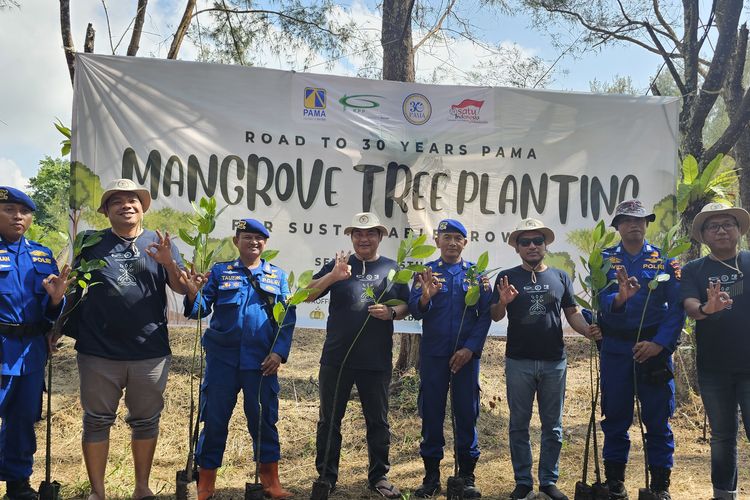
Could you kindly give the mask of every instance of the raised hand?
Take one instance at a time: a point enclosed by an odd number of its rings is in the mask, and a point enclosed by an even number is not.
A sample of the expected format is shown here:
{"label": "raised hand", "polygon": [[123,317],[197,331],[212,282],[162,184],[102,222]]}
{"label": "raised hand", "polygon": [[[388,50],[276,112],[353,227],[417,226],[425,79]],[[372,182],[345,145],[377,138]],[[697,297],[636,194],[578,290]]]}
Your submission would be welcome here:
{"label": "raised hand", "polygon": [[709,282],[708,288],[706,288],[708,300],[702,308],[705,314],[712,314],[725,309],[731,306],[733,302],[728,293],[721,290],[721,283],[717,281],[718,282]]}
{"label": "raised hand", "polygon": [[437,277],[433,275],[431,268],[427,267],[424,271],[416,274],[417,281],[420,285],[422,290],[422,298],[426,303],[441,290],[442,286]]}
{"label": "raised hand", "polygon": [[507,305],[513,301],[517,297],[519,293],[513,284],[509,284],[508,276],[503,276],[500,281],[497,287],[499,294],[499,300],[503,305]]}
{"label": "raised hand", "polygon": [[339,253],[338,251],[335,255],[335,264],[331,272],[333,278],[337,281],[345,280],[350,278],[352,274],[350,265],[348,265],[348,261],[351,255],[351,250],[345,254],[343,250]]}
{"label": "raised hand", "polygon": [[205,273],[196,273],[194,267],[192,265],[189,273],[185,270],[180,270],[181,280],[185,285],[186,289],[186,294],[191,301],[195,300],[198,293],[208,281],[210,275],[210,271]]}
{"label": "raised hand", "polygon": [[58,275],[51,274],[42,281],[42,286],[50,297],[52,307],[59,305],[62,300],[68,287],[72,282],[74,278],[69,278],[71,272],[71,268],[67,263]]}
{"label": "raised hand", "polygon": [[618,285],[618,293],[615,300],[618,306],[621,305],[636,294],[640,288],[640,284],[636,277],[629,277],[627,271],[624,267],[621,267],[616,270],[616,278]]}
{"label": "raised hand", "polygon": [[171,249],[171,237],[167,231],[163,237],[159,229],[156,232],[158,238],[158,242],[152,242],[145,250],[147,254],[155,260],[155,261],[163,266],[167,266],[171,264],[173,260]]}

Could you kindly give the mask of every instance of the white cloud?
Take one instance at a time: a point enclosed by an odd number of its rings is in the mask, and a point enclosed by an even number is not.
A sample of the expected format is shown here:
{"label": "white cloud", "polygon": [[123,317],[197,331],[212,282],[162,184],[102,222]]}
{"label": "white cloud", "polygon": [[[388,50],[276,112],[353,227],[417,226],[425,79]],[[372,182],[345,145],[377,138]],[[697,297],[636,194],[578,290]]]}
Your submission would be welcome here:
{"label": "white cloud", "polygon": [[29,179],[23,176],[21,170],[13,160],[6,158],[0,158],[0,177],[2,180],[0,184],[6,185],[26,191]]}

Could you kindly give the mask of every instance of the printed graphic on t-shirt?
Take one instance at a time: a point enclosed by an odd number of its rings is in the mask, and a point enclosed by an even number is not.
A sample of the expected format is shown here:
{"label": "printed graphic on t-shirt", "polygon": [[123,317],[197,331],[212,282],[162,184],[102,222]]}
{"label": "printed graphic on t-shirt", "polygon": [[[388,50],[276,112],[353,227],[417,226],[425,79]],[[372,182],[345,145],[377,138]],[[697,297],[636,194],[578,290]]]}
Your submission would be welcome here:
{"label": "printed graphic on t-shirt", "polygon": [[355,279],[360,282],[362,287],[362,291],[360,295],[360,303],[366,303],[373,302],[373,299],[368,296],[367,291],[368,286],[372,287],[374,290],[380,282],[380,275],[376,273],[368,273],[366,274],[359,274],[355,275]]}
{"label": "printed graphic on t-shirt", "polygon": [[[721,283],[721,290],[727,293],[733,299],[743,294],[743,273],[729,272],[714,276],[709,276],[709,283]],[[730,305],[725,308],[731,309],[733,305]]]}
{"label": "printed graphic on t-shirt", "polygon": [[528,284],[523,287],[525,293],[529,295],[531,300],[529,311],[530,316],[544,315],[547,313],[546,304],[548,300],[547,296],[549,291],[549,285],[543,284]]}
{"label": "printed graphic on t-shirt", "polygon": [[138,262],[141,258],[140,252],[136,249],[130,248],[123,252],[116,252],[111,254],[112,259],[118,263],[118,270],[119,274],[117,278],[117,284],[124,287],[131,286],[137,286],[137,282],[135,276],[137,269],[136,269]]}

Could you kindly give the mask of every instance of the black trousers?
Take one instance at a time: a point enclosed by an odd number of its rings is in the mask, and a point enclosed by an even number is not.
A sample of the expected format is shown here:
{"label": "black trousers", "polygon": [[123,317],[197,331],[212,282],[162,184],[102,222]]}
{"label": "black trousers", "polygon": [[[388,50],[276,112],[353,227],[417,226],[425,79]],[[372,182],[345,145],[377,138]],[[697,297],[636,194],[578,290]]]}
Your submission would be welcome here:
{"label": "black trousers", "polygon": [[[341,433],[341,422],[344,416],[353,385],[356,384],[365,420],[369,461],[368,480],[371,485],[385,477],[390,468],[389,459],[390,431],[388,423],[388,394],[391,378],[391,370],[380,371],[343,368],[340,378],[335,411],[333,411],[334,397],[340,367],[321,365],[319,375],[320,414],[317,428],[316,451],[316,467],[319,475],[333,486],[337,483],[342,438]],[[329,432],[330,430],[330,446],[327,463],[324,463]]]}

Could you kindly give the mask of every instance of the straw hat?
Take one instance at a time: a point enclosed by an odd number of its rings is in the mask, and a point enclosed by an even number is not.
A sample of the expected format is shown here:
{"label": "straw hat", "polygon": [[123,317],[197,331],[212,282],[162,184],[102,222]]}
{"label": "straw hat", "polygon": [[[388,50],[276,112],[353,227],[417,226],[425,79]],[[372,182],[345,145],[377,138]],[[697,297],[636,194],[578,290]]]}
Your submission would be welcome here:
{"label": "straw hat", "polygon": [[696,215],[692,223],[691,234],[692,238],[702,243],[705,243],[702,236],[702,231],[705,221],[710,217],[718,215],[729,215],[734,217],[738,222],[740,234],[743,235],[750,229],[750,214],[742,208],[734,207],[721,203],[709,203],[703,207],[700,213]]}
{"label": "straw hat", "polygon": [[387,228],[381,224],[379,218],[375,213],[369,212],[365,212],[361,213],[354,214],[351,225],[344,229],[344,234],[349,236],[354,229],[366,229],[377,228],[384,237],[387,233]]}
{"label": "straw hat", "polygon": [[515,248],[517,239],[522,233],[530,231],[537,231],[543,234],[547,245],[553,242],[555,238],[553,231],[544,225],[544,223],[538,219],[528,218],[529,219],[524,219],[518,223],[515,230],[511,233],[508,239],[508,244]]}
{"label": "straw hat", "polygon": [[106,215],[106,205],[109,198],[118,192],[134,192],[138,197],[141,203],[144,214],[149,208],[152,200],[151,195],[149,190],[138,186],[135,182],[129,179],[116,179],[109,183],[101,196],[100,205],[97,211],[102,214]]}

